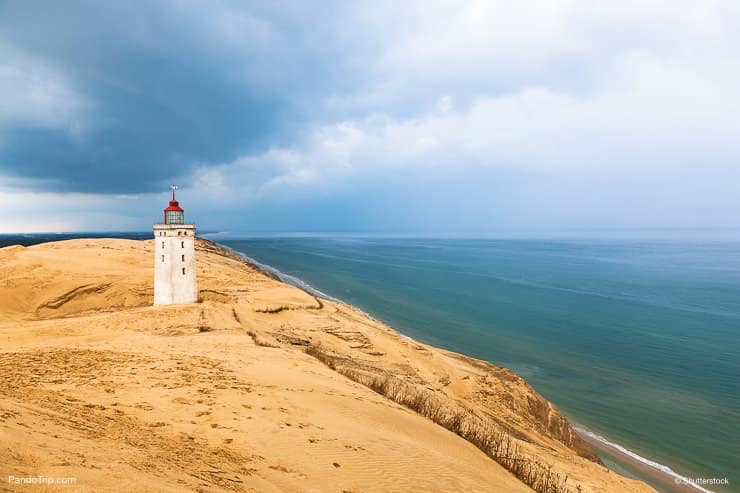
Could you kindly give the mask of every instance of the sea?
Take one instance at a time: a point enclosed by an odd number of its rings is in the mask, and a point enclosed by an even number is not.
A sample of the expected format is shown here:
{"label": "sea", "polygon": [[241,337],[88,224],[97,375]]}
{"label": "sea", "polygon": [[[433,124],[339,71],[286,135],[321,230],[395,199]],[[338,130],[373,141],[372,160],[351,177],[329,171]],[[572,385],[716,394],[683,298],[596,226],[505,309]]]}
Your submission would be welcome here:
{"label": "sea", "polygon": [[[661,491],[674,491],[671,483],[644,472],[647,467],[662,471],[672,478],[726,479],[727,485],[705,485],[696,491],[740,492],[740,239],[607,237],[565,238],[426,238],[323,235],[249,238],[227,233],[204,235],[279,274],[283,279],[323,296],[349,303],[416,340],[480,358],[513,369],[562,410],[576,428],[623,451],[622,455],[599,452],[606,464],[617,471],[646,481]],[[12,238],[0,236],[0,245],[13,243]],[[26,235],[26,244],[37,242],[32,235]]]}

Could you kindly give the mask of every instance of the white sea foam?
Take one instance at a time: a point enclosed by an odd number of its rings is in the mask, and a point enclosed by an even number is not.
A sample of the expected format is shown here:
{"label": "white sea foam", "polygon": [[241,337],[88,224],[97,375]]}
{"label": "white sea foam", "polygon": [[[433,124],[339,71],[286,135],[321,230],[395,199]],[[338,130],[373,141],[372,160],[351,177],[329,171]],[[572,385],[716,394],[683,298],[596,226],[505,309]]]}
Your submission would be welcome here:
{"label": "white sea foam", "polygon": [[714,491],[705,488],[700,485],[694,483],[688,478],[676,472],[668,466],[659,463],[646,458],[616,443],[610,441],[602,436],[580,426],[572,425],[575,430],[580,434],[584,435],[595,441],[599,442],[609,448],[614,449],[623,454],[637,461],[663,473],[671,477],[678,483],[687,485],[705,493],[714,493]]}

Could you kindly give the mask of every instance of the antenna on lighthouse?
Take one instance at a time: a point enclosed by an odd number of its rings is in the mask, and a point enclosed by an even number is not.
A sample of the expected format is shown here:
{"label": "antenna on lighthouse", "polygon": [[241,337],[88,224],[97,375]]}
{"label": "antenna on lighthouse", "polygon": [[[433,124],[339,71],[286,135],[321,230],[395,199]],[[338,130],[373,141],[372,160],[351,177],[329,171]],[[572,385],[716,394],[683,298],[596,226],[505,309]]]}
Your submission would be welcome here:
{"label": "antenna on lighthouse", "polygon": [[176,184],[173,183],[171,186],[172,192],[172,199],[174,202],[175,198],[175,192],[178,188]]}

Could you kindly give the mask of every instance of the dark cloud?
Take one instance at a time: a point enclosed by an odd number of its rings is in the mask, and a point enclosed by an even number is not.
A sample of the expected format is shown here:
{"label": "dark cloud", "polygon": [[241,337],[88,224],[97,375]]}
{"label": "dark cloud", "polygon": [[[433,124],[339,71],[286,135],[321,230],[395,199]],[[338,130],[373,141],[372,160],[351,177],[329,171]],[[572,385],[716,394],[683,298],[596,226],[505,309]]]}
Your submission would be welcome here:
{"label": "dark cloud", "polygon": [[278,15],[257,4],[253,8],[222,3],[152,2],[117,3],[83,2],[15,2],[0,7],[0,43],[12,49],[11,66],[27,58],[61,73],[86,103],[83,114],[73,116],[81,128],[34,126],[33,121],[0,127],[0,172],[6,175],[47,180],[60,191],[145,192],[157,189],[169,178],[186,174],[194,164],[227,162],[240,155],[259,152],[272,145],[287,145],[307,119],[312,118],[330,79],[342,80],[341,62],[325,35],[299,24],[303,8],[285,9]]}

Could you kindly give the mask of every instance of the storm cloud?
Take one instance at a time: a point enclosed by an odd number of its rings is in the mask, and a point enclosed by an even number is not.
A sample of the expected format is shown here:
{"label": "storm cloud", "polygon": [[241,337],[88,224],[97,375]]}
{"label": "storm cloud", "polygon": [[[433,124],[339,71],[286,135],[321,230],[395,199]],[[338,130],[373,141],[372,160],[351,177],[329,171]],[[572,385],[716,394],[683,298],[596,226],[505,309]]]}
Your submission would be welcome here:
{"label": "storm cloud", "polygon": [[156,190],[166,180],[200,162],[220,162],[261,150],[276,142],[285,144],[311,116],[312,101],[322,98],[342,62],[324,41],[311,39],[306,26],[297,23],[303,14],[320,16],[320,12],[266,11],[259,6],[238,10],[229,4],[174,2],[101,3],[97,2],[4,2],[0,8],[1,67],[0,78],[3,88],[2,171],[18,177],[42,179],[58,191],[139,193]]}
{"label": "storm cloud", "polygon": [[[214,2],[164,0],[148,2],[0,2],[0,196],[2,229],[145,229],[166,196],[166,185],[176,179],[190,208],[207,227],[252,231],[312,231],[483,232],[498,228],[739,226],[740,200],[732,187],[740,177],[740,11],[735,2],[619,2],[612,5],[589,2]],[[35,202],[33,211],[20,206],[26,199]],[[51,218],[43,203],[56,211]]]}

